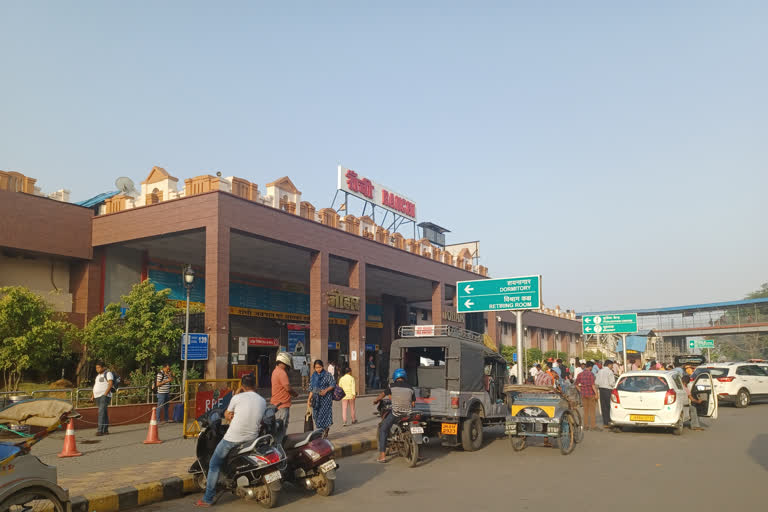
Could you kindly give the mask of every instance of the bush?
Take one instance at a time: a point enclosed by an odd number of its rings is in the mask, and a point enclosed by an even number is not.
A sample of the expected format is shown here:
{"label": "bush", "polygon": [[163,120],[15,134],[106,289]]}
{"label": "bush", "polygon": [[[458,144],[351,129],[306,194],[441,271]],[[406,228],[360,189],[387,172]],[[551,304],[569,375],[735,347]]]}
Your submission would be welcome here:
{"label": "bush", "polygon": [[602,352],[598,351],[585,351],[581,358],[587,361],[591,360],[596,361],[604,361],[606,358]]}

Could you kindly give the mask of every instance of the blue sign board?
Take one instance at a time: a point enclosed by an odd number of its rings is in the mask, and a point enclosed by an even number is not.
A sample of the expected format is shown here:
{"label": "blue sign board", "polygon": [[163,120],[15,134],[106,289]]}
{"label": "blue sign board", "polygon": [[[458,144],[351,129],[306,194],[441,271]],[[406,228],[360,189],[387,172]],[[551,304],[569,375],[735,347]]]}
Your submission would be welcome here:
{"label": "blue sign board", "polygon": [[[189,351],[187,361],[203,361],[208,359],[208,334],[193,333],[189,333]],[[181,360],[184,361],[184,351],[185,347],[184,340],[184,335],[182,335],[181,352]]]}
{"label": "blue sign board", "polygon": [[328,346],[329,350],[339,350],[340,346],[340,343],[338,342],[328,342]]}
{"label": "blue sign board", "polygon": [[517,357],[517,352],[514,352],[513,355],[513,362],[516,363],[517,363],[518,358]]}
{"label": "blue sign board", "polygon": [[306,349],[306,331],[302,330],[288,330],[288,352],[297,354],[298,355],[304,354]]}

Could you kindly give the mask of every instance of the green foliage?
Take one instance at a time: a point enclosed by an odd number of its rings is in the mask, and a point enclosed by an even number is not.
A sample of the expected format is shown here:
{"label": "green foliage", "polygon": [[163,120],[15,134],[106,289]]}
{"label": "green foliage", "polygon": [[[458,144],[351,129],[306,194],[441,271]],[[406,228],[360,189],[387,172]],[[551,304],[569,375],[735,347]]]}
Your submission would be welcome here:
{"label": "green foliage", "polygon": [[748,294],[745,298],[749,299],[768,298],[768,283],[763,283],[760,289],[757,290]]}
{"label": "green foliage", "polygon": [[516,347],[504,345],[501,348],[501,354],[507,362],[510,365],[514,364],[513,356],[516,352]]}
{"label": "green foliage", "polygon": [[606,357],[601,351],[591,350],[593,351],[585,351],[581,358],[587,361],[591,360],[596,361],[604,361]]}
{"label": "green foliage", "polygon": [[563,351],[559,351],[551,350],[544,353],[543,356],[544,359],[547,360],[551,357],[554,361],[555,360],[559,358],[564,360],[568,359],[568,353]]}
{"label": "green foliage", "polygon": [[58,318],[48,303],[40,296],[23,287],[2,287],[0,291],[0,368],[6,390],[16,389],[24,372],[32,368],[45,371],[70,353],[72,340],[77,337],[79,331],[71,324]]}
{"label": "green foliage", "polygon": [[542,361],[543,357],[543,354],[541,350],[537,348],[530,348],[526,350],[526,365],[530,367],[531,366],[536,363]]}
{"label": "green foliage", "polygon": [[137,368],[142,368],[146,371],[180,350],[180,341],[183,329],[175,323],[174,319],[178,313],[177,309],[166,300],[171,290],[156,291],[153,283],[147,280],[134,286],[128,295],[120,298],[127,307],[124,317],[120,318],[120,304],[110,304],[103,313],[94,318],[85,329],[85,342],[91,358],[103,359],[110,365],[126,374]]}

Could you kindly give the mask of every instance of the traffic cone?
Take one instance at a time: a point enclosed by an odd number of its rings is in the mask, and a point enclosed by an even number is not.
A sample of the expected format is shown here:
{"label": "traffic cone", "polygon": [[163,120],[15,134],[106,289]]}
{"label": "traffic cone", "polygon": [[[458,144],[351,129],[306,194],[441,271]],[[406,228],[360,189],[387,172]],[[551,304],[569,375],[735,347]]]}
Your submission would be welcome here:
{"label": "traffic cone", "polygon": [[146,439],[142,444],[158,444],[162,443],[158,436],[158,430],[156,418],[156,408],[152,408],[152,415],[150,420],[148,434]]}
{"label": "traffic cone", "polygon": [[67,424],[63,448],[61,453],[57,456],[61,458],[70,457],[77,457],[82,455],[82,453],[78,452],[76,446],[75,434],[74,425],[74,421],[72,418]]}

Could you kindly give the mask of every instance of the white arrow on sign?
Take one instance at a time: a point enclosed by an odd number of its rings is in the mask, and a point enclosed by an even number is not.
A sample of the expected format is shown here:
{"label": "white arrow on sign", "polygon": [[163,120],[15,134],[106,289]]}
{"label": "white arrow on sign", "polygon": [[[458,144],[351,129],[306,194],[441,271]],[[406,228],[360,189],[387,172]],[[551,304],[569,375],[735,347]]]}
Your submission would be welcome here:
{"label": "white arrow on sign", "polygon": [[470,308],[475,305],[471,300],[467,300],[465,303],[465,307]]}
{"label": "white arrow on sign", "polygon": [[585,332],[591,332],[593,328],[588,326],[584,328]]}
{"label": "white arrow on sign", "polygon": [[591,323],[591,318],[587,317],[585,317],[583,321],[587,324]]}
{"label": "white arrow on sign", "polygon": [[470,294],[475,289],[468,284],[464,289],[464,291],[468,294]]}

